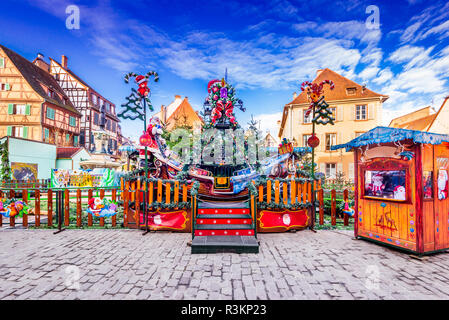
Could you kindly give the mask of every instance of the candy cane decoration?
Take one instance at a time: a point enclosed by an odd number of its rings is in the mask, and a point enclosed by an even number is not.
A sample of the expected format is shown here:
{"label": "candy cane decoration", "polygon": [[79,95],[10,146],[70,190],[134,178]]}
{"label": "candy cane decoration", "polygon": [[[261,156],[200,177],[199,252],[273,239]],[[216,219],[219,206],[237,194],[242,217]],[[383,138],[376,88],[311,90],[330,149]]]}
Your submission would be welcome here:
{"label": "candy cane decoration", "polygon": [[314,104],[318,101],[323,92],[323,87],[326,83],[330,86],[330,90],[334,90],[335,86],[333,82],[330,80],[325,80],[318,84],[307,81],[303,82],[301,86],[301,91],[307,91],[309,97],[312,101],[309,107],[306,111],[305,116],[308,117],[313,108]]}
{"label": "candy cane decoration", "polygon": [[212,113],[213,119],[212,117],[212,122],[215,123],[218,118],[219,120],[222,116],[222,111],[224,110],[224,106],[222,101],[221,100],[216,103],[216,107],[213,109]]}
{"label": "candy cane decoration", "polygon": [[213,80],[208,83],[208,88],[207,86],[208,90],[208,93],[212,92],[211,91],[212,86],[216,83],[218,83],[221,81],[216,79],[214,80]]}

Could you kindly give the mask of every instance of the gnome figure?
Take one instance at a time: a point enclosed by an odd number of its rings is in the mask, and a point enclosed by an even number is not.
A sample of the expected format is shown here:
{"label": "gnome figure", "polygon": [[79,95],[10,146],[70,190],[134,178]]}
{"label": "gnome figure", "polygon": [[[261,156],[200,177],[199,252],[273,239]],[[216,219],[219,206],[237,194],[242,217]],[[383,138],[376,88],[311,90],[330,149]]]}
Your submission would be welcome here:
{"label": "gnome figure", "polygon": [[383,182],[383,176],[379,174],[375,174],[372,179],[372,183],[369,185],[369,189],[372,193],[372,195],[379,196],[377,195],[382,195],[384,188],[385,190],[385,185]]}
{"label": "gnome figure", "polygon": [[406,191],[404,186],[396,186],[394,189],[394,199],[399,200],[406,200]]}
{"label": "gnome figure", "polygon": [[438,179],[438,198],[439,200],[443,200],[447,198],[448,192],[448,174],[446,170],[439,170]]}

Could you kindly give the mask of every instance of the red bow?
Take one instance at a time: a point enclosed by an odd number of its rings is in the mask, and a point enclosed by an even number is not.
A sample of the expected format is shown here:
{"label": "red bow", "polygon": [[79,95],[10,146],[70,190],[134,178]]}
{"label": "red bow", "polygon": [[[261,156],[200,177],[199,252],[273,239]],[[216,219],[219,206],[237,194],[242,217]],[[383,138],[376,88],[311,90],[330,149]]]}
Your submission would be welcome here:
{"label": "red bow", "polygon": [[212,114],[212,123],[214,123],[215,125],[216,120],[220,119],[224,113],[221,112],[225,111],[225,114],[229,119],[232,124],[235,124],[236,121],[233,112],[234,107],[232,101],[228,101],[225,106],[221,100],[216,103],[216,107],[213,109]]}

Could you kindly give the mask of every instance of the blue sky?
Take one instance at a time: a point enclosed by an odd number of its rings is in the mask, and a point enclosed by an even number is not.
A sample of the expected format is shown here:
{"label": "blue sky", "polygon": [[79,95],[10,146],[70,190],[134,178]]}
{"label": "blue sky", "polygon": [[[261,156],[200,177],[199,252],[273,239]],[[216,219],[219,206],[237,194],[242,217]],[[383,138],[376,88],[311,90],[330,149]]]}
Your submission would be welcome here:
{"label": "blue sky", "polygon": [[[292,100],[292,95],[304,80],[313,80],[317,69],[330,68],[359,83],[366,83],[369,89],[391,96],[384,106],[384,123],[388,124],[390,118],[430,105],[439,108],[444,97],[449,95],[449,2],[412,0],[378,1],[345,0],[325,1],[272,0],[268,1],[227,1],[223,0],[157,1],[85,1],[18,0],[3,1],[0,13],[0,42],[29,59],[33,59],[40,52],[59,61],[62,54],[69,56],[69,67],[93,87],[118,106],[122,104],[131,88],[123,83],[123,75],[129,71],[143,73],[149,70],[157,70],[162,81],[152,86],[152,101],[156,110],[172,101],[175,94],[188,96],[195,109],[200,109],[206,95],[207,81],[224,76],[225,67],[229,70],[229,79],[237,88],[238,95],[245,103],[247,113],[236,112],[239,123],[246,124],[252,114],[262,121],[262,129],[271,129],[273,134],[284,105]],[[66,7],[72,4],[79,6],[81,15],[81,26],[79,30],[66,29]],[[369,4],[379,7],[380,28],[367,28],[366,21],[371,13],[365,13]],[[140,125],[127,121],[122,124],[125,136],[139,137]]]}

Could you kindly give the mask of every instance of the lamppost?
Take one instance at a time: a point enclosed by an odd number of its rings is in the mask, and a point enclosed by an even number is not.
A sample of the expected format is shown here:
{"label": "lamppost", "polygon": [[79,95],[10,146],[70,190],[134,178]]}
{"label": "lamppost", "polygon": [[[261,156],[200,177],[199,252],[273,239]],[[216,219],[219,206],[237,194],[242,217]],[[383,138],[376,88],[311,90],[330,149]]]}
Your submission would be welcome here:
{"label": "lamppost", "polygon": [[148,97],[150,94],[150,90],[148,86],[149,77],[154,76],[154,81],[158,83],[159,79],[158,73],[154,71],[150,71],[145,75],[138,75],[135,73],[128,73],[125,77],[125,83],[129,83],[130,78],[135,78],[135,82],[139,85],[137,90],[133,88],[131,95],[127,97],[127,103],[123,104],[124,110],[117,115],[121,118],[132,120],[141,119],[144,123],[144,134],[141,136],[140,141],[141,145],[145,147],[145,177],[148,178],[148,156],[147,154],[150,138],[147,132],[147,105],[151,112],[154,110]]}

